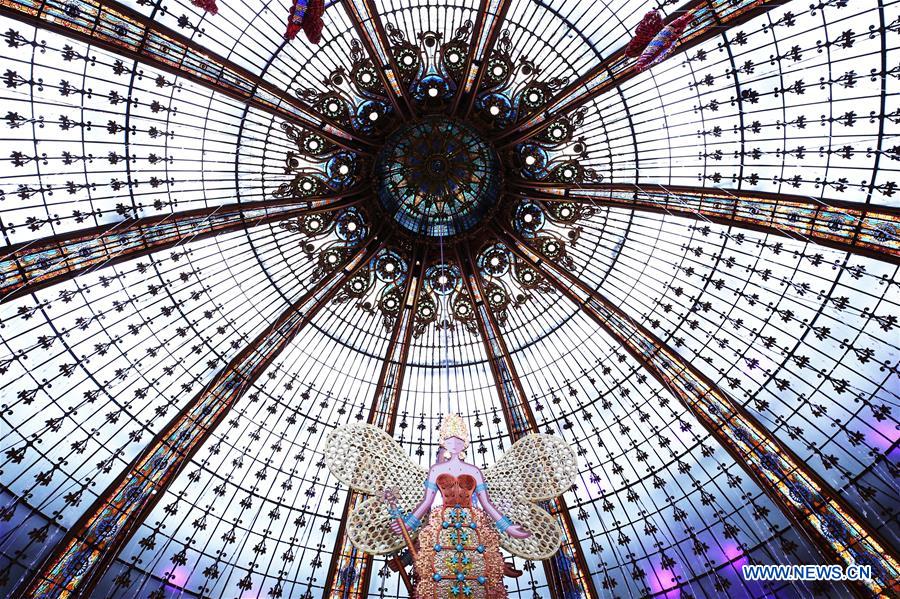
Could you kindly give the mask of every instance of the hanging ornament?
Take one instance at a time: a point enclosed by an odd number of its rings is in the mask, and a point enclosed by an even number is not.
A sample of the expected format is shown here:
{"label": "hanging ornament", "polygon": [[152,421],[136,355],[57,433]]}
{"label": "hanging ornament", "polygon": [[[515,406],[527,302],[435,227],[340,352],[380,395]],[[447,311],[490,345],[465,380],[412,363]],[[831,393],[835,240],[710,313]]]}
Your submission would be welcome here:
{"label": "hanging ornament", "polygon": [[322,18],[324,14],[324,0],[310,0],[305,19],[304,18],[303,29],[305,34],[310,43],[317,44],[321,41],[321,35],[324,23]]}
{"label": "hanging ornament", "polygon": [[285,39],[293,40],[302,28],[309,42],[317,45],[321,39],[321,35],[324,24],[322,17],[324,13],[324,0],[294,0],[289,14]]}
{"label": "hanging ornament", "polygon": [[292,40],[302,28],[303,21],[308,8],[309,0],[294,0],[290,10],[287,25],[287,29],[284,35],[285,39]]}
{"label": "hanging ornament", "polygon": [[192,4],[197,7],[202,9],[207,12],[213,15],[217,15],[218,11],[216,0],[191,0]]}
{"label": "hanging ornament", "polygon": [[650,10],[642,19],[636,28],[634,36],[626,48],[625,55],[631,58],[638,58],[653,38],[663,29],[664,25],[662,18],[657,10]]}
{"label": "hanging ornament", "polygon": [[677,18],[659,32],[649,43],[636,63],[636,69],[641,72],[652,66],[661,63],[671,55],[676,47],[680,37],[694,18],[694,14],[692,10]]}

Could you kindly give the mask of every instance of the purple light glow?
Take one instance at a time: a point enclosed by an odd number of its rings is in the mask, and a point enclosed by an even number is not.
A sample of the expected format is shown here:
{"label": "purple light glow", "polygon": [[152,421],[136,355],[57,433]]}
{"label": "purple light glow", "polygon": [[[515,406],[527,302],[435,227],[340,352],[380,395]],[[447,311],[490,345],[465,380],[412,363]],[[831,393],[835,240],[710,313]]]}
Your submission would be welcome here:
{"label": "purple light glow", "polygon": [[725,543],[723,546],[723,556],[725,561],[730,562],[735,569],[739,570],[744,565],[748,563],[748,558],[744,551],[739,548],[737,544],[731,543]]}
{"label": "purple light glow", "polygon": [[168,584],[182,588],[185,588],[190,575],[190,569],[182,567],[177,567],[166,573],[166,577]]}
{"label": "purple light glow", "polygon": [[647,582],[652,594],[657,597],[668,599],[677,599],[681,597],[681,590],[676,587],[678,582],[674,580],[676,572],[662,569],[653,569],[647,576]]}
{"label": "purple light glow", "polygon": [[866,437],[869,444],[873,447],[883,452],[887,452],[893,444],[897,443],[900,438],[900,431],[896,425],[890,420],[886,420],[881,422],[874,422],[870,423],[871,427],[866,430]]}

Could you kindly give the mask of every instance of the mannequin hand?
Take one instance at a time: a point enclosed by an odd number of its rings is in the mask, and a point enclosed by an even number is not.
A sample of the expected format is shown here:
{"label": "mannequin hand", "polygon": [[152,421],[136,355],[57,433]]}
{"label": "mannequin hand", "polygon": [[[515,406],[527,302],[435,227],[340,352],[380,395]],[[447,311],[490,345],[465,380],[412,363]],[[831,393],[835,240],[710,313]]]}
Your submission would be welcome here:
{"label": "mannequin hand", "polygon": [[391,521],[390,527],[393,533],[398,536],[402,535],[402,529],[400,523],[395,519]]}
{"label": "mannequin hand", "polygon": [[533,535],[529,530],[519,525],[515,524],[507,528],[506,532],[509,536],[515,539],[524,539],[528,538]]}

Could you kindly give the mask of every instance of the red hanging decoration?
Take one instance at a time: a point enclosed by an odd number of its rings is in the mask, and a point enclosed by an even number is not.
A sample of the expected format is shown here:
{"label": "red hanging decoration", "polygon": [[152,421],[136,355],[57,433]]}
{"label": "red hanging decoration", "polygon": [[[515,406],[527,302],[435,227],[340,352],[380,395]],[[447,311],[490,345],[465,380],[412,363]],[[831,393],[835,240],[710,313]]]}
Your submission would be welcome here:
{"label": "red hanging decoration", "polygon": [[303,23],[303,29],[310,43],[317,44],[320,42],[324,23],[322,18],[324,14],[324,0],[310,0],[306,16]]}
{"label": "red hanging decoration", "polygon": [[303,21],[308,8],[308,0],[294,0],[289,13],[287,24],[287,29],[284,35],[286,40],[292,40],[302,28]]}
{"label": "red hanging decoration", "polygon": [[642,19],[636,28],[634,36],[626,48],[625,55],[631,58],[637,58],[643,51],[653,38],[663,29],[664,25],[663,21],[657,10],[650,10]]}
{"label": "red hanging decoration", "polygon": [[202,9],[212,15],[216,15],[218,11],[216,0],[191,0],[192,4],[197,7]]}
{"label": "red hanging decoration", "polygon": [[680,37],[694,18],[693,10],[677,18],[664,28],[652,39],[643,52],[635,65],[637,70],[641,72],[664,61],[674,52]]}
{"label": "red hanging decoration", "polygon": [[288,19],[287,28],[284,37],[288,40],[294,39],[300,30],[303,30],[308,40],[314,44],[318,44],[321,39],[321,35],[324,24],[322,17],[324,13],[324,0],[294,0]]}

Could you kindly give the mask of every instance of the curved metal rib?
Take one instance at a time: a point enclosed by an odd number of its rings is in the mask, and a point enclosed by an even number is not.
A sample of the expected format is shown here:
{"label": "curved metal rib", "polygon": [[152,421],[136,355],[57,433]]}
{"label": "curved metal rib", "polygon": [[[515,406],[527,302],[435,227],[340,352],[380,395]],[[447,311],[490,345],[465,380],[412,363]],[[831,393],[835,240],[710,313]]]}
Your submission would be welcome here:
{"label": "curved metal rib", "polygon": [[[408,277],[404,293],[404,304],[395,321],[378,379],[366,423],[380,427],[389,434],[393,435],[412,334],[418,298],[423,286],[426,255],[422,252],[415,252],[410,272],[416,275]],[[364,497],[351,490],[345,503],[325,583],[324,597],[335,599],[366,599],[374,556],[358,550],[350,543],[346,528],[347,517]],[[354,576],[340,576],[341,572],[353,571]]]}
{"label": "curved metal rib", "polygon": [[896,549],[880,538],[824,480],[717,385],[650,331],[626,314],[609,299],[530,246],[526,241],[507,230],[498,232],[513,253],[543,276],[560,292],[578,306],[630,354],[695,416],[707,431],[760,486],[784,512],[828,558],[847,565],[873,565],[871,580],[858,582],[861,596],[887,596],[896,591],[900,573]]}
{"label": "curved metal rib", "polygon": [[744,190],[671,185],[602,183],[594,184],[541,183],[518,180],[509,183],[514,195],[541,201],[571,202],[594,206],[614,207],[683,217],[798,239],[900,265],[900,208],[836,200],[814,200],[808,197]]}
{"label": "curved metal rib", "polygon": [[[493,376],[498,396],[512,442],[530,433],[539,432],[538,426],[500,328],[485,299],[485,290],[474,258],[469,250],[464,248],[466,254],[458,257],[465,288],[469,294],[478,327]],[[545,573],[553,599],[564,599],[575,596],[598,599],[599,595],[594,585],[567,506],[562,496],[548,502],[547,509],[555,517],[563,533],[562,546],[554,557],[544,562]],[[571,558],[561,556],[563,552],[569,554]]]}

